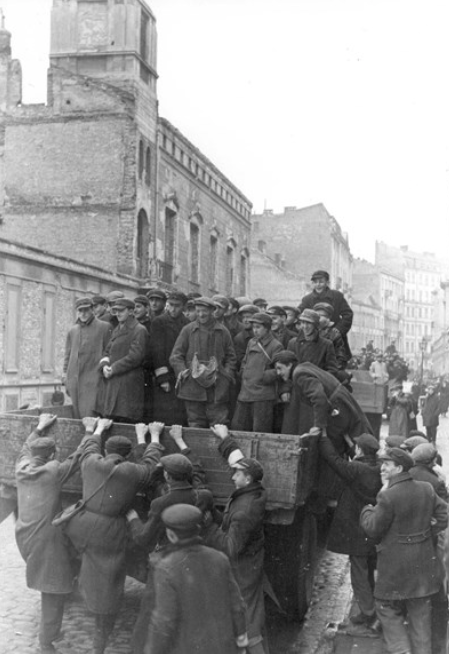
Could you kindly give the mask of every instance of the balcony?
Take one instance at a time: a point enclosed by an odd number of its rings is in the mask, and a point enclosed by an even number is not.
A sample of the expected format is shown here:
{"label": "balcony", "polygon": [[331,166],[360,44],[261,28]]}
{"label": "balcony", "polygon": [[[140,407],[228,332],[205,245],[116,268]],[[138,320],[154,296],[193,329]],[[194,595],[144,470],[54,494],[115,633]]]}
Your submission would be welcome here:
{"label": "balcony", "polygon": [[173,265],[167,263],[163,261],[159,260],[158,263],[158,276],[160,281],[164,282],[168,284],[172,284],[173,280]]}

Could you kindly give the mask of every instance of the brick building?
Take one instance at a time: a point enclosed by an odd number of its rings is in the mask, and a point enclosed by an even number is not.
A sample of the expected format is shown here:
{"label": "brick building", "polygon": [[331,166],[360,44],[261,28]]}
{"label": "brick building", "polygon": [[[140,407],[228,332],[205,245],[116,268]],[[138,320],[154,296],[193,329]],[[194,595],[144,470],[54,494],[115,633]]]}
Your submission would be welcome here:
{"label": "brick building", "polygon": [[[192,143],[158,113],[157,90],[157,38],[155,17],[144,0],[53,0],[47,105],[22,105],[20,62],[11,58],[11,34],[2,27],[0,35],[0,243],[9,253],[0,270],[0,286],[7,309],[0,341],[0,354],[5,362],[0,377],[0,408],[6,408],[5,396],[9,394],[8,406],[24,403],[23,392],[9,392],[27,383],[31,400],[42,401],[44,392],[59,380],[62,366],[62,340],[73,321],[76,297],[121,288],[131,296],[138,289],[156,285],[204,293],[246,294],[249,282],[250,226],[251,203]],[[32,321],[28,306],[38,322],[44,319],[53,336],[38,347],[44,363],[31,356]],[[44,347],[50,347],[52,364],[45,363]]]}
{"label": "brick building", "polygon": [[352,257],[347,236],[342,231],[340,226],[334,217],[329,214],[322,203],[304,208],[286,207],[283,213],[276,214],[271,210],[266,210],[261,214],[254,214],[252,218],[252,234],[254,246],[263,242],[267,256],[275,260],[281,258],[285,263],[285,269],[308,280],[315,269],[325,269],[330,273],[331,287],[343,291],[350,300],[352,283]]}
{"label": "brick building", "polygon": [[308,285],[305,277],[293,273],[286,269],[286,261],[279,255],[274,259],[270,257],[266,254],[266,245],[264,241],[259,241],[258,248],[253,247],[251,250],[251,298],[262,297],[271,305],[281,305],[298,306],[302,298],[307,292]]}

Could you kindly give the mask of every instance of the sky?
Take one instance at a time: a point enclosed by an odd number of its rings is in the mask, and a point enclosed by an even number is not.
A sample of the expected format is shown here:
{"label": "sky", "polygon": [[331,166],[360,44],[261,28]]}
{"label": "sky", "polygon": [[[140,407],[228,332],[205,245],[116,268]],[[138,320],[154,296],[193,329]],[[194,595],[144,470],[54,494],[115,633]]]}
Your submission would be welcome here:
{"label": "sky", "polygon": [[[322,202],[348,235],[352,254],[373,261],[376,239],[449,258],[449,18],[449,5],[446,0],[155,0],[148,2],[158,21],[158,90],[160,114],[182,131],[253,203],[253,212],[260,213],[266,208],[282,213],[284,206],[304,207]],[[6,26],[12,33],[13,56],[21,60],[24,72],[24,102],[44,102],[48,59],[51,0],[0,0],[6,19]]]}

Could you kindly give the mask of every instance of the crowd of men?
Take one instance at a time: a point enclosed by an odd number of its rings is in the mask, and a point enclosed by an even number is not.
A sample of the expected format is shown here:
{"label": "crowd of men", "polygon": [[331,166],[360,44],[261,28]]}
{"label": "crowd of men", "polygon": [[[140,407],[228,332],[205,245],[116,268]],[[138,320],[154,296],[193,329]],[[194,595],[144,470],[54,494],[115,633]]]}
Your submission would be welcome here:
{"label": "crowd of men", "polygon": [[[106,297],[81,298],[77,303],[77,321],[67,335],[63,382],[72,401],[74,417],[82,419],[87,433],[75,452],[62,463],[55,460],[56,441],[46,435],[57,417],[44,413],[23,448],[16,467],[18,498],[17,542],[27,565],[27,583],[42,594],[39,640],[42,654],[54,653],[63,618],[64,602],[76,579],[90,611],[95,615],[94,654],[103,654],[120,609],[130,546],[135,560],[143,555],[145,588],[132,639],[132,654],[229,654],[233,652],[268,654],[264,607],[264,520],[267,497],[263,484],[264,468],[257,459],[245,457],[229,430],[312,435],[318,439],[319,458],[310,506],[317,515],[333,509],[328,549],[349,555],[355,607],[350,616],[353,627],[382,632],[390,654],[443,654],[448,605],[443,570],[443,532],[447,526],[447,492],[432,434],[391,434],[385,448],[373,434],[372,427],[352,395],[348,367],[351,356],[347,335],[352,323],[352,311],[342,293],[330,288],[326,270],[312,274],[312,290],[297,307],[269,305],[262,299],[189,296],[177,291],[167,294],[158,288],[129,300],[117,291]],[[200,460],[183,439],[184,426],[209,429],[230,469],[235,488],[222,511],[217,509]],[[63,527],[51,524],[60,507],[62,486],[77,469],[81,471],[84,504]],[[135,423],[137,449],[125,436],[108,436],[113,423]],[[151,500],[147,516],[136,510],[135,499],[139,492]],[[177,453],[166,455],[161,438],[165,425]],[[384,372],[385,363],[374,358],[369,367],[374,379]]]}

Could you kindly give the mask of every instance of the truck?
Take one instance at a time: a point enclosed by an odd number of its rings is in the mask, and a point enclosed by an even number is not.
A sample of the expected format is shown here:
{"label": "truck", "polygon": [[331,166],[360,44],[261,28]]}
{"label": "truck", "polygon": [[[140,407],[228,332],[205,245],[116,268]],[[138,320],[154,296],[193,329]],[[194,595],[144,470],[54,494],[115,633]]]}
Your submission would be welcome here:
{"label": "truck", "polygon": [[380,430],[382,422],[382,416],[385,409],[387,394],[386,385],[382,384],[376,384],[368,370],[351,370],[352,376],[351,383],[354,398],[370,422],[374,434],[379,441],[380,436]]}
{"label": "truck", "polygon": [[[265,521],[265,572],[271,586],[271,595],[278,606],[290,619],[303,620],[310,602],[315,569],[318,557],[317,536],[317,520],[311,508],[310,498],[313,489],[318,456],[317,436],[243,432],[231,431],[245,456],[257,458],[264,467],[263,484],[267,491],[268,500]],[[2,414],[0,418],[0,436],[4,453],[0,461],[0,522],[18,507],[15,484],[15,463],[24,442],[35,427],[42,409],[36,408]],[[213,494],[216,506],[223,507],[234,489],[229,468],[217,450],[217,438],[208,429],[183,428],[183,437],[189,447],[199,456],[206,473],[207,483]],[[72,418],[71,405],[44,409],[58,415],[58,419],[49,429],[47,434],[55,439],[57,446],[57,458],[62,461],[76,449],[86,432],[82,421]],[[69,480],[64,489],[63,504],[68,505],[81,497],[81,479],[78,473]],[[136,444],[135,427],[130,424],[113,424],[109,434],[127,436]],[[166,426],[160,440],[169,455],[176,450],[176,446],[168,435]]]}

